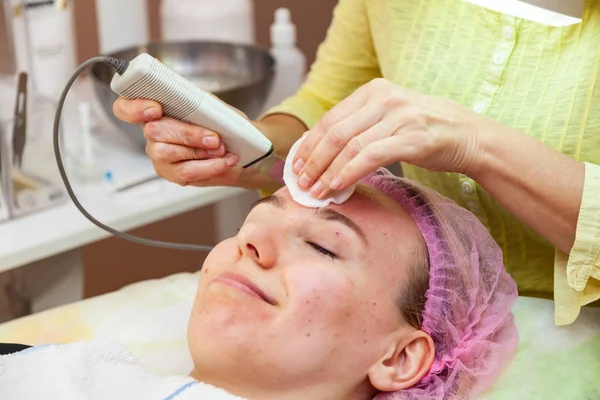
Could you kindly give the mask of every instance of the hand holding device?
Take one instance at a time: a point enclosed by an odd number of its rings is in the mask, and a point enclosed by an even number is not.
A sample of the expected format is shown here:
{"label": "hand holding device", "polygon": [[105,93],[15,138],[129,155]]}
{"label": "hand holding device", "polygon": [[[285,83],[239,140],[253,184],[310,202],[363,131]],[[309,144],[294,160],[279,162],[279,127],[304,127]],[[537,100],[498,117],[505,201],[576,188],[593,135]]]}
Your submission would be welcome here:
{"label": "hand holding device", "polygon": [[268,157],[273,152],[273,147],[270,141],[249,121],[218,99],[212,96],[170,69],[156,59],[147,54],[141,54],[131,61],[123,73],[115,74],[111,83],[111,89],[119,95],[127,99],[141,99],[152,100],[162,105],[164,115],[185,122],[206,128],[218,133],[228,152],[235,154],[239,157],[239,163],[242,167],[246,168]]}
{"label": "hand holding device", "polygon": [[218,133],[228,150],[239,157],[239,162],[245,169],[268,157],[274,151],[271,142],[249,121],[222,102],[208,94],[155,59],[147,54],[141,54],[131,62],[104,56],[94,57],[81,64],[67,83],[58,102],[54,124],[53,146],[59,171],[68,194],[74,204],[85,217],[97,226],[118,237],[141,244],[158,247],[186,250],[211,251],[214,246],[207,246],[164,242],[142,238],[116,230],[97,220],[85,210],[78,200],[70,184],[61,156],[59,128],[63,107],[70,88],[82,72],[91,65],[98,63],[104,63],[115,69],[116,73],[111,83],[111,89],[124,98],[152,100],[161,104],[165,115],[179,120],[206,127]]}

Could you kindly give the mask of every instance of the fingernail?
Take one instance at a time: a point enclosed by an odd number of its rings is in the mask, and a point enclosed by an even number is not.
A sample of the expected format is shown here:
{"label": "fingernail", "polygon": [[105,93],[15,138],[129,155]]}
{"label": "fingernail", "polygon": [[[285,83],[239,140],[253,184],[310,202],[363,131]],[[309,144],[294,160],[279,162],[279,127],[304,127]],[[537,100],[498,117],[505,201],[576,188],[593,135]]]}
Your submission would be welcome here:
{"label": "fingernail", "polygon": [[305,138],[309,133],[309,131],[306,131],[302,136],[301,138]]}
{"label": "fingernail", "polygon": [[310,192],[311,194],[314,198],[318,198],[319,196],[323,190],[323,185],[321,181],[319,181],[311,188]]}
{"label": "fingernail", "polygon": [[304,167],[305,163],[302,159],[298,159],[294,164],[293,167],[293,171],[296,175],[299,174],[303,167]]}
{"label": "fingernail", "polygon": [[311,183],[311,180],[307,174],[305,173],[299,178],[298,182],[298,186],[303,189],[308,189]]}
{"label": "fingernail", "polygon": [[326,189],[322,191],[321,192],[318,198],[320,200],[326,199],[329,194],[329,191]]}
{"label": "fingernail", "polygon": [[229,155],[226,159],[226,163],[228,167],[232,167],[236,165],[239,161],[239,157],[235,155]]}
{"label": "fingernail", "polygon": [[342,186],[343,183],[341,177],[337,176],[332,181],[330,185],[330,188],[334,190],[340,190]]}
{"label": "fingernail", "polygon": [[144,112],[145,117],[152,120],[160,118],[160,114],[158,109],[156,107],[153,107],[146,109]]}
{"label": "fingernail", "polygon": [[208,148],[217,148],[219,145],[217,138],[213,136],[207,136],[202,139],[202,144]]}

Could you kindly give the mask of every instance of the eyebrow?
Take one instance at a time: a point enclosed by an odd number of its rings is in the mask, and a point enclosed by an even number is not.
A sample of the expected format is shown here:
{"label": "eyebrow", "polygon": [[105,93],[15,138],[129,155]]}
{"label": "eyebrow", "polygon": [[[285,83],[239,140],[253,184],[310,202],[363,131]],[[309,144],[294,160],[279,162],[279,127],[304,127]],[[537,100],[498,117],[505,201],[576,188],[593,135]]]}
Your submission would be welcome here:
{"label": "eyebrow", "polygon": [[284,208],[284,204],[283,200],[280,196],[276,195],[271,195],[266,197],[265,197],[258,200],[251,206],[251,210],[252,210],[256,207],[261,204],[268,204],[273,206],[276,208],[280,209]]}
{"label": "eyebrow", "polygon": [[[356,233],[363,242],[368,245],[367,237],[363,229],[350,218],[339,212],[329,208],[319,208],[314,210],[313,214],[318,218],[325,221],[331,221],[343,224]],[[283,209],[285,206],[285,201],[279,195],[271,195],[260,199],[252,205],[251,210],[261,204],[268,204],[279,209]]]}

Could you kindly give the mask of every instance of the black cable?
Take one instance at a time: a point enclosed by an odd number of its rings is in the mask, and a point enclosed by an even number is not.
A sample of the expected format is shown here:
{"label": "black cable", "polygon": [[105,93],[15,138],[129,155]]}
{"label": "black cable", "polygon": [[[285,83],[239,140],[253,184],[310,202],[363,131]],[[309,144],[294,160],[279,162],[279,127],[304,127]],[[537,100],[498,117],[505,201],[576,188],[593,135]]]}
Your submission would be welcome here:
{"label": "black cable", "polygon": [[69,80],[62,93],[58,103],[54,121],[53,142],[54,151],[56,160],[60,174],[69,196],[77,208],[87,219],[100,228],[108,232],[117,237],[134,242],[139,244],[163,248],[209,252],[213,249],[213,246],[207,246],[191,244],[185,244],[165,242],[142,238],[118,231],[100,222],[90,215],[79,202],[69,182],[62,160],[60,150],[60,122],[62,111],[66,98],[71,87],[75,81],[84,70],[90,66],[99,63],[103,63],[113,67],[121,76],[126,70],[129,63],[125,60],[121,60],[110,57],[99,56],[90,59],[81,64],[73,75]]}

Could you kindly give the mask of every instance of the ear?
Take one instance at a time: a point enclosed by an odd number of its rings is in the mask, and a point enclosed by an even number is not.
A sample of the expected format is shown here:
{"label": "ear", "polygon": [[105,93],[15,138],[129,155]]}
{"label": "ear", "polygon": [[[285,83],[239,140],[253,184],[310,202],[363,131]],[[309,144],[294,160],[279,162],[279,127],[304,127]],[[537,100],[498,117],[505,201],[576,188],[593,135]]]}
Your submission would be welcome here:
{"label": "ear", "polygon": [[390,342],[389,348],[381,359],[369,369],[368,376],[371,383],[377,390],[384,392],[392,392],[407,389],[417,384],[430,369],[434,359],[435,354],[435,350],[433,342],[430,336],[426,333],[420,330],[415,330],[407,335],[405,331],[399,332]]}

